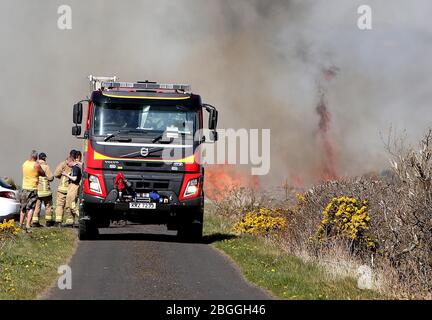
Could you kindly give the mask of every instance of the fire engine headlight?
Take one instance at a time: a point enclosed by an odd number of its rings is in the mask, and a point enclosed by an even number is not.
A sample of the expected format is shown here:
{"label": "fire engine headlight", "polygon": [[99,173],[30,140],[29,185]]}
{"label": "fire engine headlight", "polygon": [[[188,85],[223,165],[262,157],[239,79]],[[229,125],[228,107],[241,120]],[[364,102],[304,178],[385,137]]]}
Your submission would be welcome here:
{"label": "fire engine headlight", "polygon": [[100,185],[99,178],[93,175],[89,175],[89,189],[93,192],[97,193],[102,194],[101,187]]}
{"label": "fire engine headlight", "polygon": [[186,197],[194,195],[198,192],[198,179],[193,179],[188,182],[188,183],[184,193],[184,197]]}

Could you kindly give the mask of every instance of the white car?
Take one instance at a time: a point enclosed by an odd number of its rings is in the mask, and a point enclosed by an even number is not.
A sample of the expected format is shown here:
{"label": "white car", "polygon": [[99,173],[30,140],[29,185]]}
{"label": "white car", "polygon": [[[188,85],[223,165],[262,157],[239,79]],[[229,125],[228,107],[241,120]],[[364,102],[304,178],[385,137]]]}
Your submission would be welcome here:
{"label": "white car", "polygon": [[19,194],[17,190],[12,186],[7,183],[2,179],[0,177],[0,222],[3,222],[4,219],[18,219],[19,217],[20,209]]}

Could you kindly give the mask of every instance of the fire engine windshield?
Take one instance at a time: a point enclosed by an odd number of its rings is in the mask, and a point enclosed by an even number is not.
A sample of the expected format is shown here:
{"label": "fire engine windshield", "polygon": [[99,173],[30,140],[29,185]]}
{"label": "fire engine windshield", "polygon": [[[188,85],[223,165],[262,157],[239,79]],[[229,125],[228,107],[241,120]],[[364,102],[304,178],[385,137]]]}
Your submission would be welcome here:
{"label": "fire engine windshield", "polygon": [[127,105],[115,103],[108,103],[106,104],[95,105],[93,134],[99,136],[104,136],[119,132],[128,132],[134,134],[150,134],[148,133],[160,134],[166,132],[172,135],[180,134],[189,135],[193,135],[194,131],[195,113],[182,106],[164,106],[131,104]]}

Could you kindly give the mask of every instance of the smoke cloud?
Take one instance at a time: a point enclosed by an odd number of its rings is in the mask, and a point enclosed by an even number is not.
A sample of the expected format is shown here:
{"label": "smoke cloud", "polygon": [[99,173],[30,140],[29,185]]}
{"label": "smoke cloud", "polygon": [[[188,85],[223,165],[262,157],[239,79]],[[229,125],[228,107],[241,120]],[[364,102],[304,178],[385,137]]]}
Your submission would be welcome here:
{"label": "smoke cloud", "polygon": [[[316,111],[319,100],[319,82],[323,68],[338,67],[338,74],[326,87],[326,108],[331,115],[327,136],[333,141],[336,170],[343,176],[384,169],[387,163],[380,135],[391,126],[407,130],[413,142],[431,122],[432,75],[432,32],[428,15],[432,10],[432,4],[426,0],[409,1],[397,0],[369,1],[373,11],[373,30],[362,31],[357,28],[357,8],[366,1],[327,0],[323,1],[295,0],[246,0],[118,1],[110,0],[78,1],[43,1],[5,0],[0,2],[0,35],[2,42],[0,53],[0,175],[11,175],[19,184],[21,179],[21,165],[33,148],[47,153],[49,163],[54,166],[63,159],[71,148],[80,148],[82,143],[71,136],[72,104],[88,95],[87,75],[116,75],[122,80],[153,80],[163,82],[186,82],[209,103],[220,109],[220,128],[268,128],[272,130],[271,173],[263,179],[274,186],[287,178],[312,183],[325,156],[319,142],[319,116]],[[66,3],[72,7],[72,30],[58,30],[57,25],[57,7]]]}

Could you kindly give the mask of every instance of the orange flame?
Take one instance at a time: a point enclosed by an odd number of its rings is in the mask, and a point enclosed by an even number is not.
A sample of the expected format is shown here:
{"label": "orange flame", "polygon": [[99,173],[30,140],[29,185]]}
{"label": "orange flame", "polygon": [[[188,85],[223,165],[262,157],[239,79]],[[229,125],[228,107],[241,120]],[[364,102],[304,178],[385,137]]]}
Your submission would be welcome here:
{"label": "orange flame", "polygon": [[205,168],[205,178],[204,189],[206,197],[213,200],[219,201],[225,198],[230,190],[240,187],[247,187],[255,189],[259,188],[259,177],[250,175],[234,165],[221,164],[219,165],[212,165]]}
{"label": "orange flame", "polygon": [[333,145],[333,141],[329,138],[330,121],[331,117],[329,112],[325,103],[324,96],[322,96],[316,110],[320,117],[319,126],[319,135],[321,146],[323,153],[323,161],[321,164],[321,179],[328,180],[335,179],[338,177],[336,167],[334,150]]}
{"label": "orange flame", "polygon": [[[318,89],[323,92],[321,92],[320,99],[318,104],[316,108],[316,111],[320,118],[318,126],[319,127],[318,134],[319,142],[322,149],[323,155],[323,161],[322,161],[319,175],[321,180],[330,180],[337,179],[338,177],[336,166],[336,158],[334,150],[333,142],[329,136],[331,116],[326,104],[325,97],[325,91],[321,88]],[[323,70],[323,77],[325,81],[330,81],[336,76],[338,69],[334,67],[327,69]]]}

